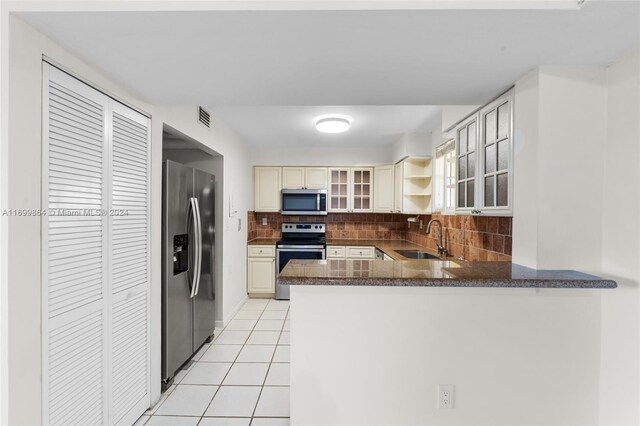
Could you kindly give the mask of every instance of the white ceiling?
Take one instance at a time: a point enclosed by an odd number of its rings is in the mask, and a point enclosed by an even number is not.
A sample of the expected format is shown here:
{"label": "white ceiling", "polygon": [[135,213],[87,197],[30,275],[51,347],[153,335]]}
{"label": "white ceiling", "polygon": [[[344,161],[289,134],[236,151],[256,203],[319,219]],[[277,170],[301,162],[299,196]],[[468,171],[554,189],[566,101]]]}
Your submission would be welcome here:
{"label": "white ceiling", "polygon": [[[296,146],[319,147],[377,147],[384,146],[396,141],[404,133],[427,132],[439,124],[441,117],[441,108],[432,106],[259,106],[241,107],[231,106],[211,108],[212,114],[234,129],[245,140],[256,147],[292,147]],[[342,114],[352,118],[351,130],[340,134],[327,134],[318,132],[315,128],[315,118],[325,114]]]}
{"label": "white ceiling", "polygon": [[[640,45],[640,2],[588,1],[580,10],[467,10],[295,11],[39,12],[20,13],[27,21],[151,104],[204,105],[251,143],[286,145],[340,143],[357,146],[387,144],[403,132],[428,131],[439,115],[439,109],[423,105],[482,104],[504,90],[525,73],[538,66],[606,65],[627,50]],[[311,117],[329,112],[348,113],[354,117],[353,130],[343,135],[322,135],[314,131]],[[345,107],[322,107],[318,105],[336,105]]]}
{"label": "white ceiling", "polygon": [[623,52],[640,44],[640,2],[588,1],[581,10],[470,10],[222,12],[80,12],[24,13],[24,19],[150,102],[179,105],[416,105],[479,104],[487,101],[537,65],[601,65],[610,63]]}

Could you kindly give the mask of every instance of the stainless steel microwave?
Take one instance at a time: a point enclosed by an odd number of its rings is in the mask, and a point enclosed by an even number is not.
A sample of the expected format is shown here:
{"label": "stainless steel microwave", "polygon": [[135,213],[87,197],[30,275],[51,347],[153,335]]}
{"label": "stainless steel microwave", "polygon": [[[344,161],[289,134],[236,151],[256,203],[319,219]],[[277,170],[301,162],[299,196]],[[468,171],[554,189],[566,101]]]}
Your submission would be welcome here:
{"label": "stainless steel microwave", "polygon": [[282,215],[327,215],[327,189],[282,189]]}

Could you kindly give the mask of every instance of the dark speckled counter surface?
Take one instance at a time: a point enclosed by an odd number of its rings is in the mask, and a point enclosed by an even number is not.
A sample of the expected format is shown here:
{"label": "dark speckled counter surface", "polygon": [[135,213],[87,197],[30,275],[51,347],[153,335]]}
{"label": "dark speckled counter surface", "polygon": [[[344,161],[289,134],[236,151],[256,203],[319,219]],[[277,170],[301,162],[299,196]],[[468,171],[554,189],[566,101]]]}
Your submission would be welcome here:
{"label": "dark speckled counter surface", "polygon": [[280,238],[260,238],[258,239],[254,239],[247,242],[248,245],[275,245],[279,239]]}
{"label": "dark speckled counter surface", "polygon": [[579,288],[610,289],[618,287],[616,282],[580,272],[567,270],[536,270],[508,262],[465,262],[457,260],[422,260],[404,261],[331,259],[322,261],[304,260],[291,260],[279,275],[279,283],[293,285],[383,286],[465,287],[541,288]]}

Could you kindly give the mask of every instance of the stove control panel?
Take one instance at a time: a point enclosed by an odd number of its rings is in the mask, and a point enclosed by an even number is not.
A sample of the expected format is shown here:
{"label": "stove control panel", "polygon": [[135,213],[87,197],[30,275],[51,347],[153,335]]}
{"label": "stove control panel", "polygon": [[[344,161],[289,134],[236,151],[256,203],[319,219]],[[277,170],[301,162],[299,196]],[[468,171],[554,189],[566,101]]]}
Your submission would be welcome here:
{"label": "stove control panel", "polygon": [[306,233],[304,232],[313,233],[325,233],[325,223],[282,223],[282,232],[289,233]]}

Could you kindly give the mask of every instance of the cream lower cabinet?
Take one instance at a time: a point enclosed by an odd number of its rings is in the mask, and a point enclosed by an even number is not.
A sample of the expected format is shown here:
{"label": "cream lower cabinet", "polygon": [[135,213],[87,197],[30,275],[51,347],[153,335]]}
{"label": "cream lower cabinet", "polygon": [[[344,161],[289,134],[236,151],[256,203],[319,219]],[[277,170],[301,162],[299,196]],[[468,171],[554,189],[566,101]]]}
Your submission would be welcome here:
{"label": "cream lower cabinet", "polygon": [[275,293],[275,278],[276,274],[275,255],[275,246],[269,245],[261,246],[251,245],[248,249],[248,293],[253,294],[268,294]]}
{"label": "cream lower cabinet", "polygon": [[327,259],[375,259],[375,246],[327,246]]}
{"label": "cream lower cabinet", "polygon": [[327,249],[326,256],[328,259],[333,258],[340,259],[340,258],[344,259],[346,256],[346,247],[344,246],[327,246]]}

